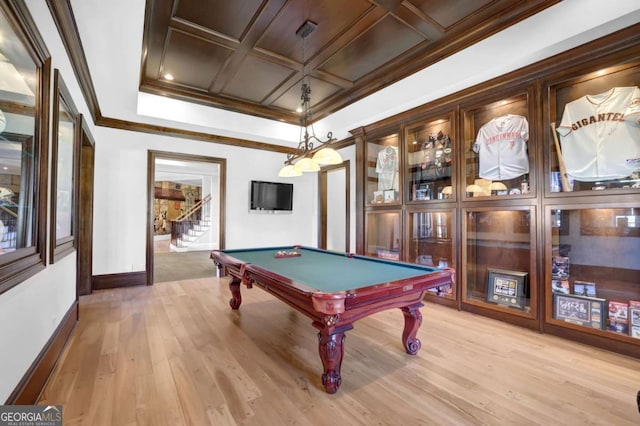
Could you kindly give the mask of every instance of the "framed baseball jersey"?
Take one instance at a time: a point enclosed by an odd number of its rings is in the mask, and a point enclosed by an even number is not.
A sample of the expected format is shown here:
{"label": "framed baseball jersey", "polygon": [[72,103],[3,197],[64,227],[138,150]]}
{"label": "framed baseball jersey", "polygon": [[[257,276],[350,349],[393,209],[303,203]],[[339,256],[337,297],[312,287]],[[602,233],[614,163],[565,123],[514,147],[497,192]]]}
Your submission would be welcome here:
{"label": "framed baseball jersey", "polygon": [[495,181],[514,179],[529,172],[529,164],[527,146],[529,135],[528,121],[525,117],[513,114],[509,114],[494,118],[480,128],[473,146],[473,151],[479,154],[479,177]]}
{"label": "framed baseball jersey", "polygon": [[378,175],[378,190],[387,190],[391,189],[398,190],[398,173],[399,161],[397,148],[392,146],[388,146],[378,152],[376,164],[376,172]]}
{"label": "framed baseball jersey", "polygon": [[614,87],[608,91],[594,95],[586,95],[566,104],[560,125],[557,130],[560,137],[562,153],[568,175],[578,180],[585,181],[606,180],[624,178],[640,168],[640,89],[636,87]]}

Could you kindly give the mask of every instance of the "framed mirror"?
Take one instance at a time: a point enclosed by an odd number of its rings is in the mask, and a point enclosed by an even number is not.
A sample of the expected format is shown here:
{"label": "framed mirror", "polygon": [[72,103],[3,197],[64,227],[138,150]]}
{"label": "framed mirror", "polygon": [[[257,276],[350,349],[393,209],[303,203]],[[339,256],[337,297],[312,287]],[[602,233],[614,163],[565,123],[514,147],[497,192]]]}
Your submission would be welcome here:
{"label": "framed mirror", "polygon": [[47,212],[48,154],[50,55],[29,16],[24,2],[5,1],[0,3],[0,208],[0,293],[7,291],[43,269],[46,263]]}

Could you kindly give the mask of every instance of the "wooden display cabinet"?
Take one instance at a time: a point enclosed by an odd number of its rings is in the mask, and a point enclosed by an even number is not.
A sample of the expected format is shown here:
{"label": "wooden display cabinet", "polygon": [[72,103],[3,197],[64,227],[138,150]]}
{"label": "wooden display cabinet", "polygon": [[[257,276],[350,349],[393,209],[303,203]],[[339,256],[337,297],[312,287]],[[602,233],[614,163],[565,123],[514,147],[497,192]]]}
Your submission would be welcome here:
{"label": "wooden display cabinet", "polygon": [[[640,85],[640,23],[613,34],[462,91],[353,131],[356,143],[360,197],[357,207],[358,249],[376,257],[387,252],[403,261],[439,265],[441,258],[450,259],[456,271],[456,286],[450,294],[426,296],[431,301],[640,358],[640,121],[640,103],[635,91]],[[588,151],[591,140],[573,144],[557,131],[568,104],[591,94],[591,104],[606,103],[620,93],[634,93],[624,111],[600,112],[564,120],[575,136],[583,128],[608,122],[600,134],[611,138],[601,151]],[[399,148],[399,196],[374,204],[374,195],[380,185],[376,169],[380,152],[390,146]],[[440,131],[451,138],[451,171],[423,175],[425,141]],[[492,138],[481,132],[487,123],[502,124],[513,115],[525,118],[529,127]],[[563,185],[559,154],[567,150],[569,178]],[[576,166],[576,159],[589,159],[585,152],[593,157],[583,170]],[[448,237],[437,233],[437,218],[446,225]],[[518,156],[501,154],[513,147],[519,147]],[[617,122],[627,127],[623,131],[609,122]]]}

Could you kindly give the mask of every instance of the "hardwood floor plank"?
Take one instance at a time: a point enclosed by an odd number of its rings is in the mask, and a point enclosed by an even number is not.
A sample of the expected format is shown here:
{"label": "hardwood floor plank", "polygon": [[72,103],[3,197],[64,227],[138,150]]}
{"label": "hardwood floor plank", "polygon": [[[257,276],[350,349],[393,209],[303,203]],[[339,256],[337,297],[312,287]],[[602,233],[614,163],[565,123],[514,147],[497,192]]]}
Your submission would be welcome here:
{"label": "hardwood floor plank", "polygon": [[63,404],[65,425],[267,425],[280,424],[324,426],[349,425],[638,425],[640,418],[634,396],[640,387],[640,360],[523,329],[501,322],[428,303],[422,308],[423,324],[418,334],[423,347],[415,357],[406,354],[401,344],[403,317],[399,310],[385,311],[359,321],[346,335],[342,372],[343,382],[338,394],[326,395],[321,384],[322,365],[318,353],[317,333],[310,320],[260,289],[243,290],[243,304],[239,311],[230,310],[228,280],[209,278],[162,283],[142,288],[125,288],[101,291],[80,298],[80,320],[43,393],[41,404]]}

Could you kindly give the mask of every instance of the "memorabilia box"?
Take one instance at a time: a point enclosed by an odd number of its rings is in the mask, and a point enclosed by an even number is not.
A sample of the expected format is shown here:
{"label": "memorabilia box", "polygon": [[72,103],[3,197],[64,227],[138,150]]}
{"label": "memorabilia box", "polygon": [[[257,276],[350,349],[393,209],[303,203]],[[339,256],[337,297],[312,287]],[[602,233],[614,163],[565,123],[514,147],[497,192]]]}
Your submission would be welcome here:
{"label": "memorabilia box", "polygon": [[596,297],[596,283],[590,282],[575,280],[573,286],[574,289],[573,294],[591,297]]}
{"label": "memorabilia box", "polygon": [[397,201],[397,192],[394,190],[385,190],[384,193],[384,202],[387,203],[393,202]]}
{"label": "memorabilia box", "polygon": [[629,317],[628,313],[629,309],[629,305],[625,303],[613,301],[609,301],[609,312],[608,316],[609,322],[609,330],[619,333],[625,334],[629,334]]}
{"label": "memorabilia box", "polygon": [[604,329],[606,310],[606,300],[598,298],[575,295],[554,294],[554,319],[591,328],[600,329]]}
{"label": "memorabilia box", "polygon": [[553,280],[552,278],[552,290],[554,293],[569,294],[570,294],[570,290],[569,283],[568,279],[558,279],[554,278]]}
{"label": "memorabilia box", "polygon": [[525,272],[511,271],[489,268],[488,272],[486,301],[509,307],[513,307],[521,309],[525,309],[525,288],[527,281],[528,274]]}
{"label": "memorabilia box", "polygon": [[570,268],[569,257],[563,256],[552,256],[552,277],[562,279],[568,279],[569,277]]}

